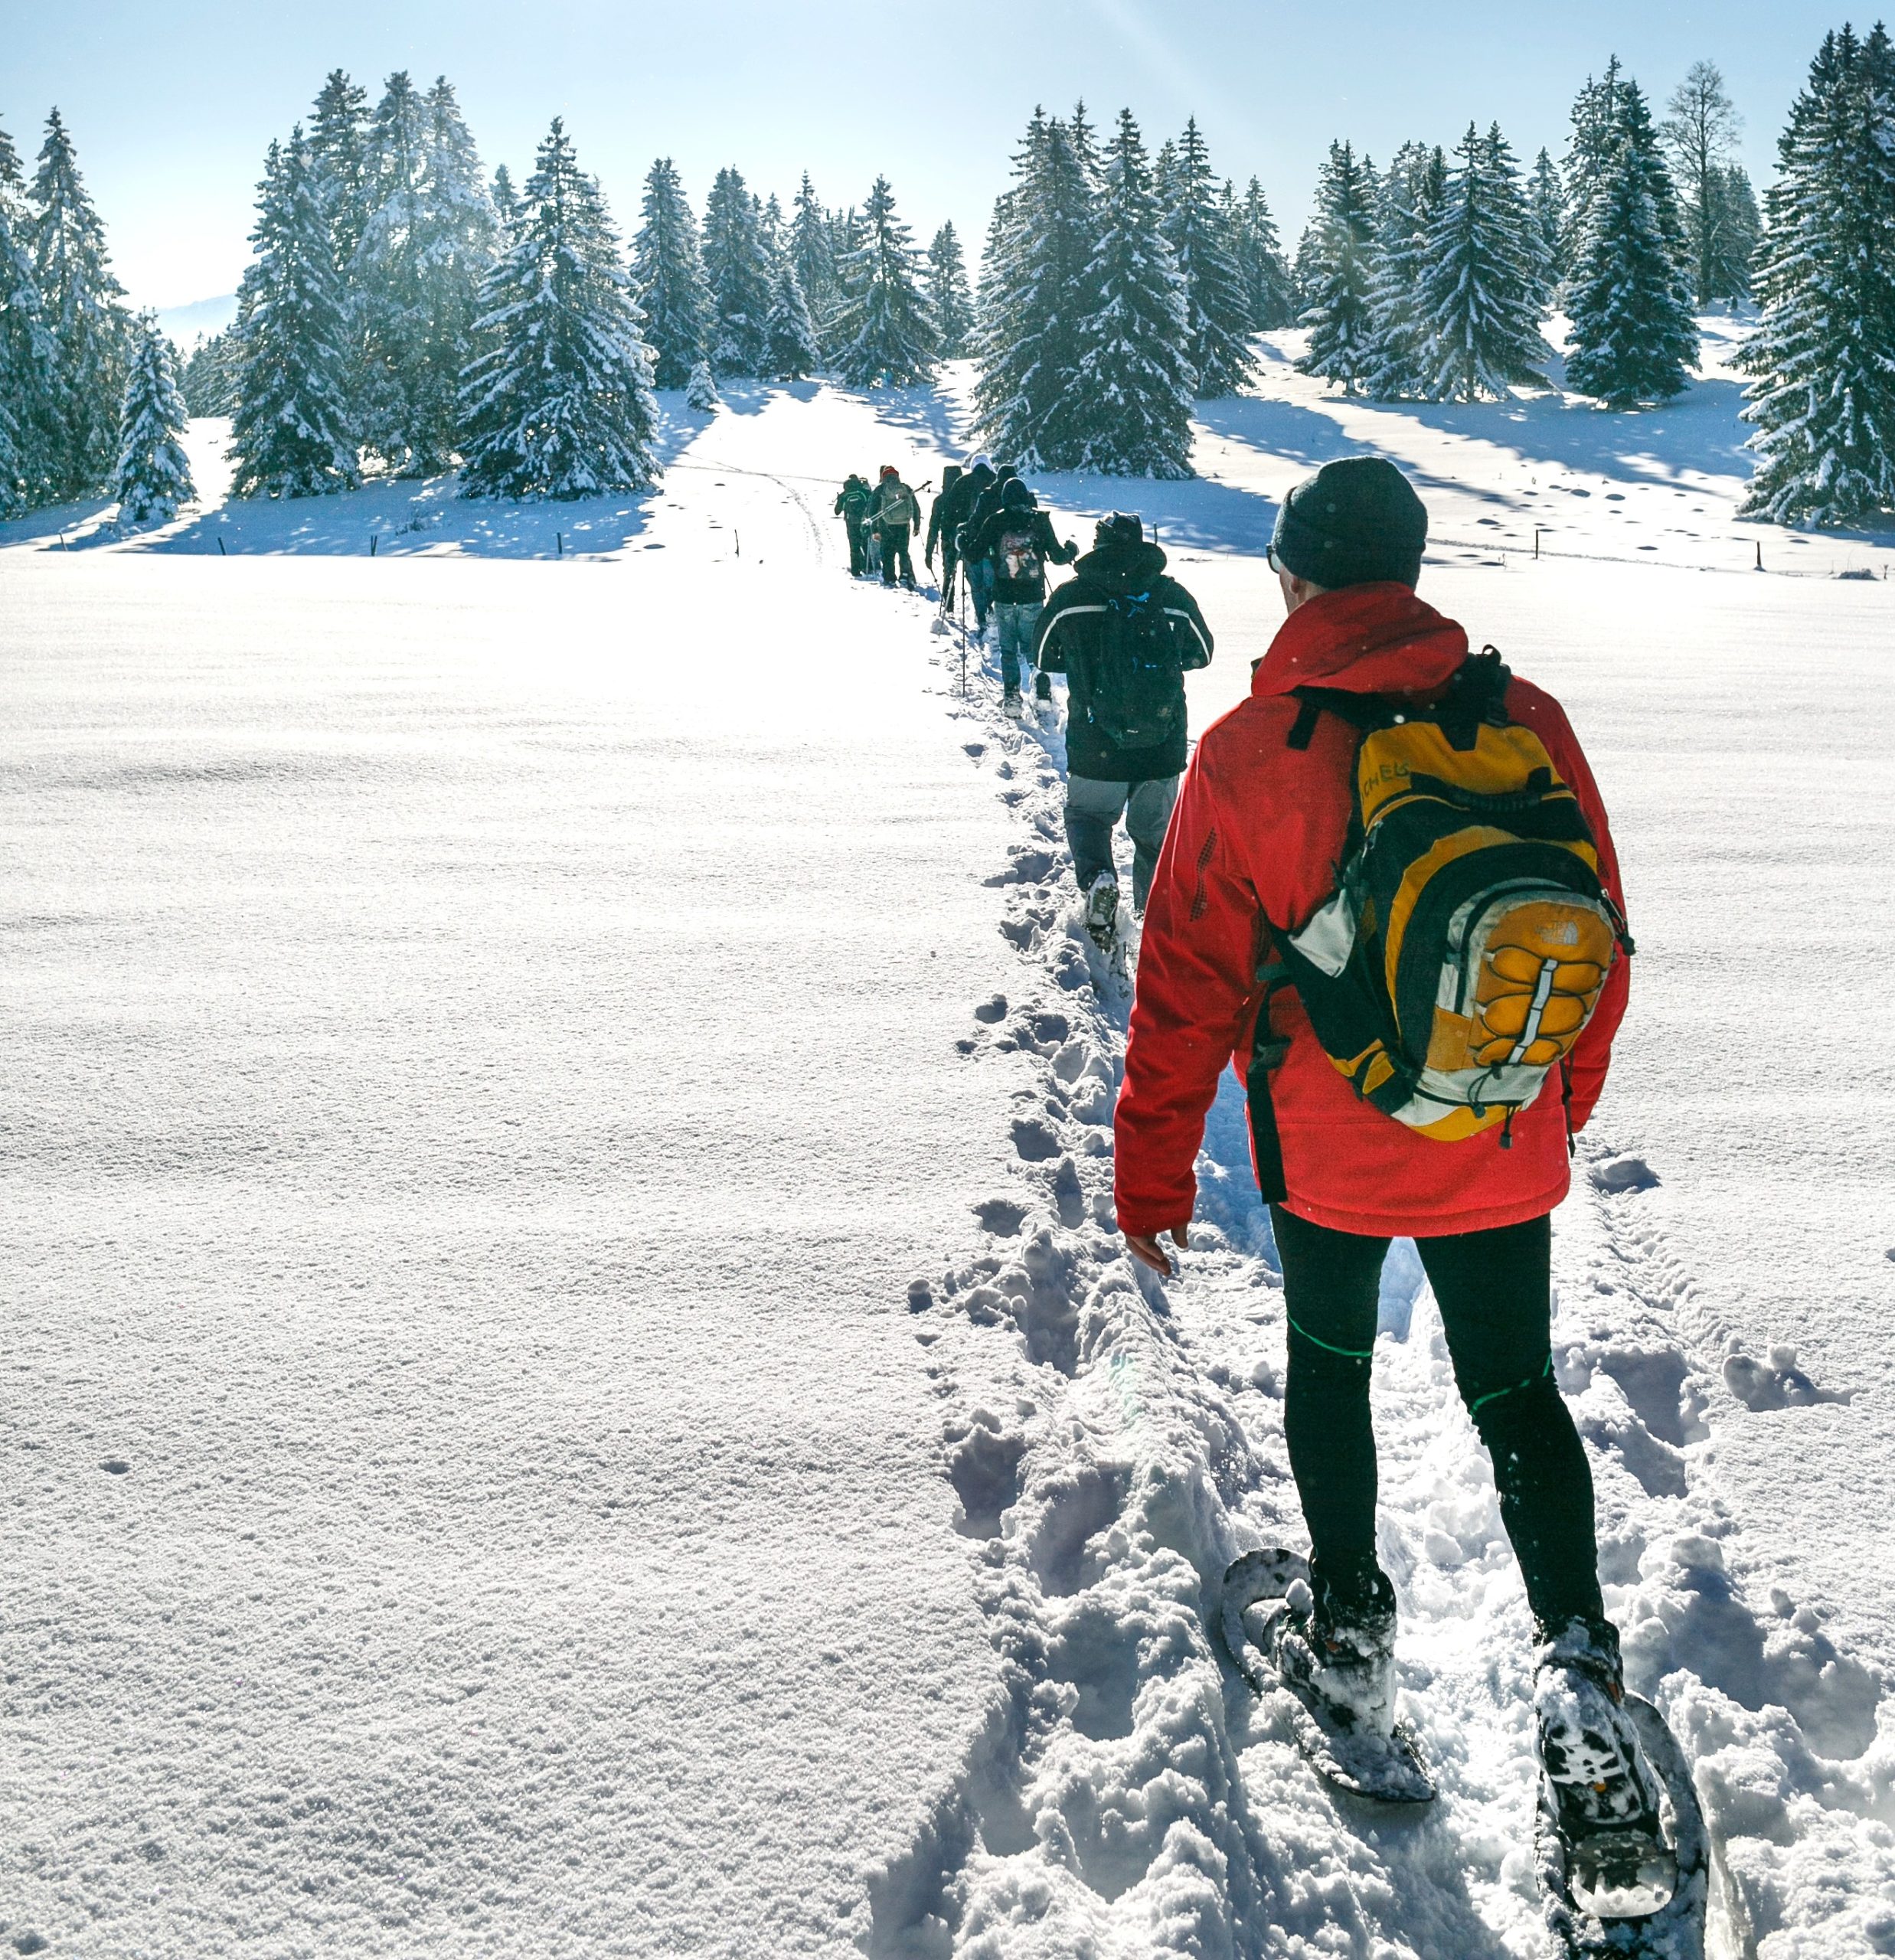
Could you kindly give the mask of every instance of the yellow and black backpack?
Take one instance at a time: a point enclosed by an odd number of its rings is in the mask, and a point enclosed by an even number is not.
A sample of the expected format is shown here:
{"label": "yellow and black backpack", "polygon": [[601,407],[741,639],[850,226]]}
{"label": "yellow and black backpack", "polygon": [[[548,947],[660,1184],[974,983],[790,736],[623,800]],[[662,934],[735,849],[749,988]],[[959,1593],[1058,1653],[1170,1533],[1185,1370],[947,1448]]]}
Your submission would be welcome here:
{"label": "yellow and black backpack", "polygon": [[1294,933],[1269,926],[1271,949],[1258,975],[1265,988],[1250,1078],[1251,1119],[1264,1195],[1281,1198],[1282,1168],[1267,1082],[1288,1046],[1272,1036],[1269,1011],[1276,991],[1295,990],[1319,1043],[1359,1096],[1426,1138],[1455,1142],[1499,1125],[1502,1148],[1511,1146],[1511,1122],[1568,1056],[1593,1014],[1616,957],[1633,949],[1622,919],[1601,880],[1596,842],[1573,789],[1561,779],[1539,737],[1505,715],[1509,672],[1491,648],[1464,662],[1444,698],[1431,704],[1310,688],[1295,691],[1301,707],[1289,746],[1306,750],[1321,715],[1331,713],[1359,730],[1351,828],[1335,892]]}

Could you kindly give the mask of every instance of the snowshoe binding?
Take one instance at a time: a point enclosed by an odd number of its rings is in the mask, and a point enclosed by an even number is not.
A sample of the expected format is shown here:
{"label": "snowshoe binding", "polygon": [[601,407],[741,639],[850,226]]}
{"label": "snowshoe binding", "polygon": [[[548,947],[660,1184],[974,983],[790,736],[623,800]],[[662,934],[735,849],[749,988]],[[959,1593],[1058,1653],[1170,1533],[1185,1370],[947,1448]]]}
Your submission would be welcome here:
{"label": "snowshoe binding", "polygon": [[1379,1573],[1361,1599],[1343,1602],[1314,1582],[1305,1560],[1284,1550],[1249,1553],[1231,1565],[1225,1576],[1222,1622],[1225,1645],[1238,1670],[1259,1697],[1277,1700],[1302,1754],[1325,1781],[1347,1794],[1395,1805],[1426,1804],[1437,1792],[1412,1730],[1394,1718],[1394,1606],[1392,1589]]}
{"label": "snowshoe binding", "polygon": [[1606,1622],[1576,1619],[1553,1633],[1536,1654],[1534,1708],[1542,1780],[1537,1841],[1539,1870],[1551,1928],[1572,1955],[1643,1955],[1693,1960],[1701,1955],[1707,1866],[1707,1842],[1691,1779],[1675,1740],[1655,1707],[1624,1691],[1616,1632]]}

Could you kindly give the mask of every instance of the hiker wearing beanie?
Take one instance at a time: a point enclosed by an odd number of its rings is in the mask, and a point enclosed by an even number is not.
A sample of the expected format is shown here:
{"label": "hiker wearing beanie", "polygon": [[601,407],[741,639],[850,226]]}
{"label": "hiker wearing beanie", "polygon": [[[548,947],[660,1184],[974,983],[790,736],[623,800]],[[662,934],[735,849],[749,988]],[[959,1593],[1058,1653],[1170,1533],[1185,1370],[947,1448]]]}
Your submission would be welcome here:
{"label": "hiker wearing beanie", "polygon": [[894,586],[898,570],[902,584],[912,591],[916,584],[910,551],[910,531],[920,522],[919,501],[894,466],[882,466],[873,505],[871,524],[880,541],[881,572],[884,584]]}
{"label": "hiker wearing beanie", "polygon": [[1113,829],[1122,815],[1133,844],[1133,907],[1142,915],[1187,756],[1187,711],[1183,674],[1209,664],[1213,637],[1192,595],[1165,573],[1166,554],[1145,537],[1139,516],[1116,512],[1097,525],[1093,549],[1077,561],[1074,578],[1055,593],[1040,616],[1034,648],[1041,690],[1047,689],[1047,675],[1063,671],[1068,678],[1065,825],[1088,930],[1103,952],[1112,949],[1119,894],[1112,850]]}
{"label": "hiker wearing beanie", "polygon": [[874,494],[865,478],[853,472],[845,480],[834,502],[834,513],[845,521],[849,551],[851,577],[861,577],[867,569],[867,528]]}
{"label": "hiker wearing beanie", "polygon": [[1558,703],[1488,655],[1470,658],[1465,632],[1416,596],[1427,516],[1412,486],[1385,460],[1359,456],[1327,464],[1285,499],[1270,550],[1289,616],[1255,672],[1249,697],[1202,736],[1181,789],[1146,913],[1116,1133],[1117,1220],[1135,1257],[1159,1274],[1172,1271],[1161,1237],[1185,1244],[1205,1116],[1227,1060],[1249,1084],[1254,1166],[1271,1212],[1287,1316],[1286,1439],[1312,1552],[1278,1620],[1274,1664],[1323,1729],[1391,1737],[1395,1594],[1376,1557],[1377,1467],[1368,1400],[1382,1262],[1392,1236],[1413,1238],[1438,1302],[1459,1389],[1492,1462],[1501,1513],[1541,1636],[1535,1695],[1541,1759],[1565,1831],[1662,1860],[1655,1785],[1623,1709],[1616,1632],[1603,1616],[1589,1464],[1552,1370],[1550,1341],[1550,1215],[1569,1189],[1569,1141],[1592,1116],[1627,998],[1629,940],[1608,818],[1583,753]]}
{"label": "hiker wearing beanie", "polygon": [[962,562],[965,567],[969,596],[975,606],[976,635],[984,634],[993,596],[994,568],[990,559],[977,555],[972,549],[972,541],[998,508],[1006,484],[1018,479],[1018,472],[1011,464],[992,466],[991,475],[974,496],[958,540]]}
{"label": "hiker wearing beanie", "polygon": [[932,505],[924,550],[924,560],[932,570],[937,546],[940,550],[942,564],[940,585],[943,606],[950,608],[954,605],[956,571],[960,559],[960,532],[971,514],[975,498],[994,481],[995,471],[985,455],[976,455],[963,472],[950,478],[944,469],[943,491]]}
{"label": "hiker wearing beanie", "polygon": [[1035,633],[1046,595],[1045,566],[1049,562],[1070,565],[1078,554],[1075,543],[1058,541],[1047,514],[1040,509],[1031,489],[1016,476],[1000,485],[998,505],[968,537],[968,563],[986,564],[1003,681],[1003,710],[1016,717],[1022,713],[1021,675],[1032,662]]}

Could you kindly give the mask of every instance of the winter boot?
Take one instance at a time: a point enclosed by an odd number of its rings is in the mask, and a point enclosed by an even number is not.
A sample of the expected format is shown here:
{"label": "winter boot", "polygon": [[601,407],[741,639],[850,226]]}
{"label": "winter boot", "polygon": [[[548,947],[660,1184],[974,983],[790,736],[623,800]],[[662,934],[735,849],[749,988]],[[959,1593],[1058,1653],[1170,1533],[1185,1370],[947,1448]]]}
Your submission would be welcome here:
{"label": "winter boot", "polygon": [[1576,1617],[1547,1635],[1536,1653],[1534,1691],[1538,1754],[1576,1895],[1603,1916],[1634,1918],[1650,1914],[1669,1900],[1677,1880],[1676,1856],[1661,1834],[1657,1783],[1625,1709],[1618,1635],[1609,1622]]}
{"label": "winter boot", "polygon": [[1086,932],[1102,952],[1109,952],[1114,942],[1119,890],[1115,873],[1109,868],[1100,871],[1093,879],[1087,894],[1085,921]]}
{"label": "winter boot", "polygon": [[1044,672],[1038,672],[1035,677],[1035,698],[1040,704],[1050,704],[1053,699],[1050,677]]}
{"label": "winter boot", "polygon": [[1001,706],[1003,713],[1010,717],[1017,720],[1023,718],[1024,710],[1021,694],[1017,687],[1008,687],[1004,692]]}
{"label": "winter boot", "polygon": [[1282,1677],[1336,1733],[1388,1738],[1393,1732],[1395,1688],[1393,1657],[1397,1605],[1391,1584],[1379,1570],[1371,1570],[1345,1592],[1328,1586],[1318,1572],[1309,1583],[1297,1579],[1289,1589],[1286,1609],[1277,1635],[1277,1663]]}

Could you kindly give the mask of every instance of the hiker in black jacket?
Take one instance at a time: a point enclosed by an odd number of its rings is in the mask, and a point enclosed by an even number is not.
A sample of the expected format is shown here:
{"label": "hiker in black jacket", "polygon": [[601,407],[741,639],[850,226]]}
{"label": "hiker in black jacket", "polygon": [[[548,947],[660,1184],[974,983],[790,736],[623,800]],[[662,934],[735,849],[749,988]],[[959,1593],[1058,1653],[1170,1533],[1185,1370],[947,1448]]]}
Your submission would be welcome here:
{"label": "hiker in black jacket", "polygon": [[966,567],[969,593],[975,608],[975,633],[983,633],[992,599],[992,566],[987,560],[976,557],[969,548],[975,535],[997,508],[1006,482],[1017,479],[1018,472],[1011,465],[1003,465],[992,471],[988,482],[976,493],[963,524],[959,541],[961,557]]}
{"label": "hiker in black jacket", "polygon": [[950,609],[954,603],[956,570],[961,557],[959,533],[970,517],[975,498],[994,480],[994,471],[985,456],[976,456],[964,474],[952,465],[943,470],[943,488],[932,505],[924,548],[924,560],[932,570],[937,544],[942,554],[941,590],[943,606]]}
{"label": "hiker in black jacket", "polygon": [[1016,477],[1001,486],[998,506],[967,540],[966,556],[970,566],[977,562],[988,564],[1006,712],[1017,716],[1021,713],[1021,675],[1033,662],[1035,632],[1046,596],[1045,566],[1049,562],[1070,565],[1078,555],[1076,544],[1060,542],[1031,488]]}
{"label": "hiker in black jacket", "polygon": [[1109,947],[1115,931],[1119,893],[1112,852],[1112,830],[1122,814],[1134,845],[1133,909],[1142,916],[1186,760],[1187,714],[1182,673],[1209,664],[1214,642],[1194,599],[1165,572],[1165,554],[1144,537],[1138,516],[1116,513],[1098,524],[1093,550],[1077,561],[1075,577],[1057,593],[1040,615],[1034,654],[1041,675],[1063,671],[1068,677],[1067,831],[1079,887],[1086,898],[1086,927],[1103,948]]}
{"label": "hiker in black jacket", "polygon": [[870,514],[874,495],[864,477],[853,472],[846,479],[834,503],[834,513],[845,521],[849,546],[851,577],[861,577],[867,566],[865,528]]}

